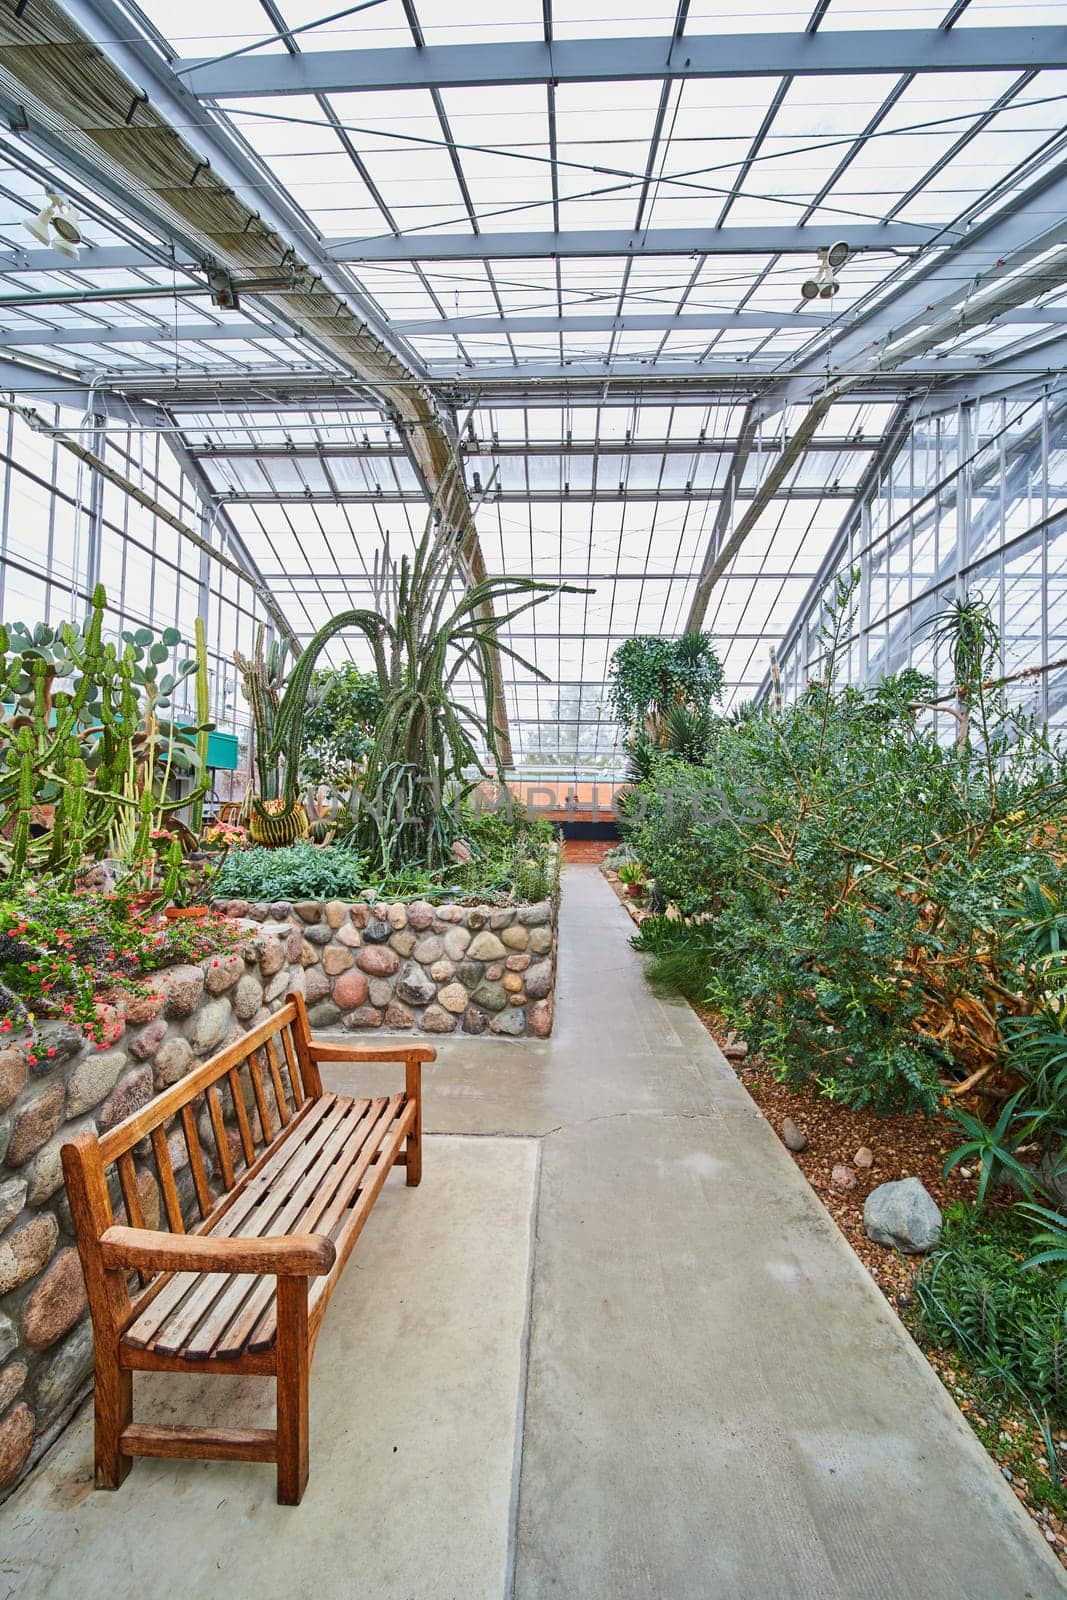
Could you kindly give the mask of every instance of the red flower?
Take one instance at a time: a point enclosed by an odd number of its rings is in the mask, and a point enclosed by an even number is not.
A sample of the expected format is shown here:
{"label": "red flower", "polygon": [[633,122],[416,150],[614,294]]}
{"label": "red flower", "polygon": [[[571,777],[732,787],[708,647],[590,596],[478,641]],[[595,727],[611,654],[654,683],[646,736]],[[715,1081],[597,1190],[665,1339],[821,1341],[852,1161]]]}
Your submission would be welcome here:
{"label": "red flower", "polygon": [[56,1053],[55,1047],[49,1047],[46,1052],[48,1057],[54,1057]]}

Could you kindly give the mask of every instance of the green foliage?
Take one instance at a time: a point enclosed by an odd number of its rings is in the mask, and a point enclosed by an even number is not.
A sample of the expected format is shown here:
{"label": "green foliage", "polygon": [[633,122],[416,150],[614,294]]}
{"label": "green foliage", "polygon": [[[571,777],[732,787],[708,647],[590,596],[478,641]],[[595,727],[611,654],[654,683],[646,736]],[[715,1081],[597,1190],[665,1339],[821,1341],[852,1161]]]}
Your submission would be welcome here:
{"label": "green foliage", "polygon": [[983,1206],[989,1191],[1010,1178],[1027,1194],[1033,1194],[1034,1182],[1030,1169],[1020,1161],[1015,1152],[1023,1141],[1023,1127],[1017,1115],[1018,1104],[1024,1092],[1020,1089],[1006,1102],[992,1127],[959,1106],[950,1107],[950,1114],[967,1136],[966,1141],[951,1153],[944,1166],[944,1176],[963,1161],[978,1162],[981,1168],[976,1198],[979,1209]]}
{"label": "green foliage", "polygon": [[177,690],[196,670],[195,660],[170,660],[181,639],[177,630],[167,629],[159,636],[146,627],[123,633],[121,646],[103,639],[106,592],[98,585],[88,615],[81,623],[29,628],[18,622],[0,631],[0,875],[13,885],[42,872],[56,885],[72,888],[83,862],[109,854],[120,857],[133,877],[148,882],[153,866],[151,835],[167,815],[189,802],[171,795],[173,775],[193,775],[193,801],[203,790],[202,764],[198,754],[199,727],[180,726],[174,721],[173,700]]}
{"label": "green foliage", "polygon": [[317,668],[311,680],[304,720],[304,743],[300,753],[300,774],[302,781],[316,785],[325,784],[348,794],[372,745],[374,729],[382,709],[382,691],[377,675],[360,671],[354,662],[346,662],[341,668]]}
{"label": "green foliage", "polygon": [[[836,658],[849,621],[853,584],[843,580],[823,628],[828,661],[826,677],[781,712],[765,707],[735,720],[713,717],[707,758],[698,766],[661,751],[650,756],[648,775],[622,806],[624,835],[656,884],[658,903],[675,905],[689,925],[645,923],[637,944],[653,954],[653,974],[684,970],[692,997],[717,1007],[787,1081],[815,1080],[827,1095],[857,1106],[935,1108],[947,1085],[1004,1068],[1013,1016],[1036,1010],[1057,986],[1039,952],[1026,953],[1034,922],[1017,900],[1024,879],[1058,885],[1062,877],[1049,848],[1063,826],[1067,785],[1064,757],[1039,731],[1020,721],[986,683],[972,682],[967,740],[945,748],[913,697],[925,687],[913,672],[866,691],[835,687]],[[959,655],[959,670],[986,672],[989,654],[970,641]],[[1048,1074],[1049,1095],[1065,1101]]]}
{"label": "green foliage", "polygon": [[367,859],[356,851],[335,846],[320,847],[305,841],[274,849],[257,847],[234,851],[227,855],[214,882],[213,891],[216,897],[254,901],[279,901],[329,899],[354,900],[368,886]]}
{"label": "green foliage", "polygon": [[948,1209],[940,1246],[924,1264],[914,1286],[921,1309],[920,1330],[935,1343],[961,1350],[978,1373],[1005,1391],[1023,1395],[1033,1407],[1059,1418],[1067,1417],[1067,1320],[1056,1271],[1046,1265],[1023,1265],[1027,1246],[1025,1222],[1017,1213],[991,1217],[959,1206]]}
{"label": "green foliage", "polygon": [[674,640],[653,636],[634,636],[617,649],[610,664],[609,689],[612,708],[620,724],[627,726],[649,720],[656,721],[672,707],[679,705],[702,710],[720,700],[724,679],[723,667],[714,650],[709,633],[693,632]]}

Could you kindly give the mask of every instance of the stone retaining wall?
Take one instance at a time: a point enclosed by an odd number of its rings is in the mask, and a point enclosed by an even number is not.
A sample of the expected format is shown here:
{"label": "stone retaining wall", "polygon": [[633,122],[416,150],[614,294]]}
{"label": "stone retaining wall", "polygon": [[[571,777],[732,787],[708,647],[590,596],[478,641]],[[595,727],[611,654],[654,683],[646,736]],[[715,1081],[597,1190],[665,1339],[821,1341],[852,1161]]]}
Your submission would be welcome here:
{"label": "stone retaining wall", "polygon": [[299,955],[312,1025],[317,1028],[339,1026],[353,1030],[411,1030],[439,1034],[455,1032],[546,1038],[552,1029],[556,946],[556,902],[547,900],[519,907],[432,905],[427,901],[381,903],[322,901],[271,904],[224,900],[214,902],[217,910],[266,925],[289,921],[300,933]]}
{"label": "stone retaining wall", "polygon": [[[90,1384],[92,1368],[92,1333],[63,1184],[60,1145],[82,1129],[107,1130],[281,1005],[288,988],[304,989],[303,934],[285,923],[251,930],[246,944],[193,965],[177,966],[150,976],[152,996],[126,1000],[111,1020],[109,1045],[98,1049],[61,1022],[43,1025],[37,1050],[11,1036],[0,1052],[0,1494],[13,1487],[52,1440]],[[180,1197],[191,1214],[193,1184],[182,1139],[170,1141]],[[138,1173],[144,1211],[150,1226],[158,1222],[160,1199],[155,1174],[145,1164]],[[214,1152],[205,1144],[206,1163]]]}

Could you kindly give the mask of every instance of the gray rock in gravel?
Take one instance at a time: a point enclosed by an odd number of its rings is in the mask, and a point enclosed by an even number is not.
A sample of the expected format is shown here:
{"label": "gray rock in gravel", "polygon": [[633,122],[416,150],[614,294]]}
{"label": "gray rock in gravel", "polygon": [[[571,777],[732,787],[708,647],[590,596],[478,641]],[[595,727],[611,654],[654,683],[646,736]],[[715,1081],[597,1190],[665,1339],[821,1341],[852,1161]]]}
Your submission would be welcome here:
{"label": "gray rock in gravel", "polygon": [[785,1117],[782,1122],[781,1129],[782,1138],[788,1149],[795,1153],[799,1153],[807,1149],[808,1141],[806,1135],[789,1117]]}
{"label": "gray rock in gravel", "polygon": [[875,1242],[894,1247],[909,1254],[922,1254],[934,1247],[940,1239],[942,1218],[940,1210],[920,1180],[914,1177],[879,1185],[868,1195],[864,1208],[864,1223],[867,1234]]}

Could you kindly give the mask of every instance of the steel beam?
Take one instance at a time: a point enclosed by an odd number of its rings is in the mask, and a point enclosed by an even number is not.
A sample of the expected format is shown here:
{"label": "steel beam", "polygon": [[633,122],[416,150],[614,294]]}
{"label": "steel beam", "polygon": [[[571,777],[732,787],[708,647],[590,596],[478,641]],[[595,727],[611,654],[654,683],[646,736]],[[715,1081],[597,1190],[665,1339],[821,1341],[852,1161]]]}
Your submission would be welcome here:
{"label": "steel beam", "polygon": [[[0,274],[48,271],[69,274],[99,271],[140,270],[167,271],[171,263],[161,258],[161,253],[156,254],[128,245],[100,247],[87,246],[74,260],[53,249],[42,248],[0,252]],[[200,264],[188,251],[175,249],[173,264],[184,270],[196,270]],[[160,294],[164,295],[173,292],[168,284],[160,283]]]}
{"label": "steel beam", "polygon": [[278,325],[235,324],[229,322],[158,326],[148,324],[94,327],[90,325],[59,329],[22,327],[0,332],[0,348],[24,346],[65,348],[75,346],[167,342],[208,342],[242,340],[281,339],[298,343],[299,337],[286,327]]}
{"label": "steel beam", "polygon": [[997,71],[1067,67],[1067,28],[1018,26],[955,29],[883,29],[809,33],[796,31],[491,43],[313,51],[292,55],[258,54],[215,61],[193,59],[177,63],[176,72],[199,97],[230,100],[267,96],[529,84],[791,76]]}
{"label": "steel beam", "polygon": [[661,312],[623,315],[568,313],[561,316],[458,317],[393,322],[393,330],[404,337],[442,335],[609,332],[624,333],[643,331],[683,331],[688,328],[733,330],[746,328],[763,329],[797,328],[818,332],[826,327],[827,318],[809,314],[784,312],[704,312],[678,313],[665,309]]}
{"label": "steel beam", "polygon": [[751,255],[802,254],[814,258],[818,249],[844,239],[852,252],[920,249],[945,230],[922,224],[895,223],[843,225],[829,229],[826,225],[652,229],[636,232],[624,229],[492,232],[419,232],[354,239],[324,239],[326,257],[336,263],[414,262],[472,260],[594,258],[620,256],[635,259],[664,256]]}

